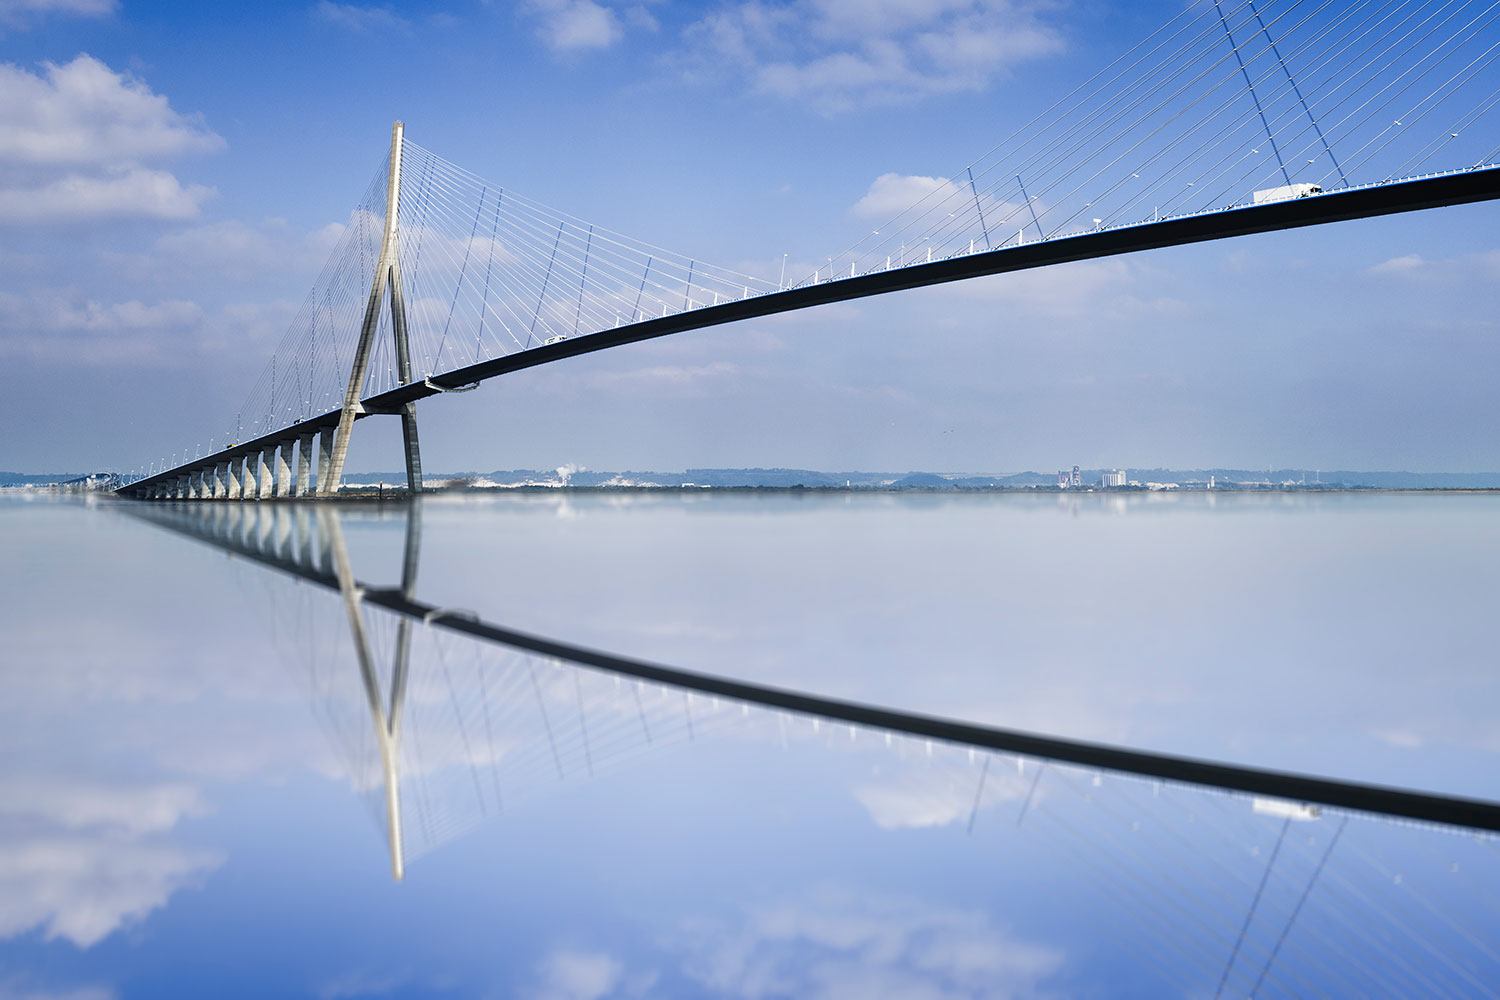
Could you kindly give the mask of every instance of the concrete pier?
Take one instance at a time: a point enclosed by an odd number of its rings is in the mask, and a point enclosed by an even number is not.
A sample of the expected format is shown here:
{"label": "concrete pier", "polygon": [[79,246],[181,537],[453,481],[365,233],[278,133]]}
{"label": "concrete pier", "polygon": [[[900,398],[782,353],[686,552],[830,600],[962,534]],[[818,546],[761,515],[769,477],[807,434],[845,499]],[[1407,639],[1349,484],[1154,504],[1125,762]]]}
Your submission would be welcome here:
{"label": "concrete pier", "polygon": [[272,445],[265,448],[261,454],[263,477],[261,484],[260,495],[261,499],[268,499],[276,496],[276,447]]}
{"label": "concrete pier", "polygon": [[338,429],[332,427],[323,427],[318,434],[318,493],[331,494],[336,493],[338,484],[329,480],[332,470],[333,440]]}
{"label": "concrete pier", "polygon": [[315,434],[309,433],[301,436],[298,440],[298,450],[292,496],[305,497],[312,494],[312,451]]}
{"label": "concrete pier", "polygon": [[291,453],[295,447],[295,439],[289,439],[282,442],[273,449],[275,466],[274,481],[274,495],[278,497],[286,497],[291,495],[291,463],[293,459]]}
{"label": "concrete pier", "polygon": [[259,463],[257,471],[258,498],[265,499],[274,496],[275,474],[275,450],[273,445],[261,449],[257,457]]}
{"label": "concrete pier", "polygon": [[261,451],[253,451],[245,457],[245,499],[261,499],[261,484],[266,478],[266,473],[261,467]]}
{"label": "concrete pier", "polygon": [[261,483],[259,494],[263,500],[277,495],[276,489],[277,481],[276,469],[277,461],[275,444],[262,448],[261,459],[264,479]]}

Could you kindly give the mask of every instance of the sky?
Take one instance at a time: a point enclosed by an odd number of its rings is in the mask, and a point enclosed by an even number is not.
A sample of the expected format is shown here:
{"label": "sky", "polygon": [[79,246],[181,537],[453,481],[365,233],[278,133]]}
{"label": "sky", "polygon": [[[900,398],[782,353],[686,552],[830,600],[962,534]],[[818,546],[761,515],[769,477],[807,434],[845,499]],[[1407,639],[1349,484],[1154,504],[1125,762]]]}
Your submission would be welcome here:
{"label": "sky", "polygon": [[[822,0],[807,3],[544,0],[375,5],[322,1],[236,5],[90,0],[0,0],[0,470],[127,470],[202,446],[249,391],[386,151],[391,120],[404,119],[410,139],[487,179],[626,234],[725,265],[766,274],[783,256],[810,265],[849,243],[926,182],[950,176],[1180,9],[1176,4],[1062,0]],[[447,471],[575,466],[623,470],[748,466],[1003,473],[1064,467],[1279,467],[1487,471],[1500,469],[1500,425],[1494,407],[1499,208],[1474,206],[1108,259],[832,306],[601,353],[486,383],[481,391],[420,404],[425,467]],[[348,471],[399,468],[396,421],[361,421]]]}

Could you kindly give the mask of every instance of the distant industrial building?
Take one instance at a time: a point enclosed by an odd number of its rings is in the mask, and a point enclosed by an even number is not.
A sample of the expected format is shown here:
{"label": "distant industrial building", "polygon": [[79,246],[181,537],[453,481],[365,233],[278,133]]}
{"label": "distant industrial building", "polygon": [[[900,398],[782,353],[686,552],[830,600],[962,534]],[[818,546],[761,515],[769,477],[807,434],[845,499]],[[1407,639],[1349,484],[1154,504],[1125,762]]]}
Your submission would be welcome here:
{"label": "distant industrial building", "polygon": [[1059,489],[1081,488],[1084,484],[1080,467],[1076,465],[1070,470],[1060,470],[1057,474],[1057,485]]}
{"label": "distant industrial building", "polygon": [[1101,485],[1106,488],[1117,487],[1124,487],[1127,482],[1126,474],[1125,470],[1115,470],[1107,470],[1102,474]]}

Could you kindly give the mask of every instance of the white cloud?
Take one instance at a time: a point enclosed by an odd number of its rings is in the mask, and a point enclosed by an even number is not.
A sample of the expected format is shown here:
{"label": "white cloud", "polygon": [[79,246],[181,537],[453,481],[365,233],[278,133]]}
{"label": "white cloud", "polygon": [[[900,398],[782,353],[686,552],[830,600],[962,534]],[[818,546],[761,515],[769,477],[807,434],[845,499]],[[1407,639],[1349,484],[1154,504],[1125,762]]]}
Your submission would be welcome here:
{"label": "white cloud", "polygon": [[919,28],[944,15],[962,12],[973,5],[963,0],[816,0],[810,6],[818,11],[820,18],[817,26],[820,33],[835,39],[872,33],[886,35]]}
{"label": "white cloud", "polygon": [[606,997],[629,998],[650,996],[658,978],[654,971],[628,971],[621,961],[606,953],[561,946],[553,950],[539,962],[534,979],[534,985],[526,995],[534,1000],[601,1000]]}
{"label": "white cloud", "polygon": [[558,53],[602,49],[612,46],[622,38],[624,31],[620,16],[613,9],[592,0],[532,0],[527,6],[529,11],[538,21],[538,35],[549,48]]}
{"label": "white cloud", "polygon": [[0,937],[8,937],[40,927],[48,940],[63,938],[81,947],[91,947],[128,922],[138,920],[166,903],[172,894],[218,864],[215,856],[166,844],[122,840],[107,833],[87,835],[19,836],[0,838]]}
{"label": "white cloud", "polygon": [[183,219],[195,217],[213,192],[209,187],[181,183],[173,174],[145,166],[148,162],[223,148],[224,141],[196,118],[177,113],[166,99],[137,78],[114,71],[92,56],[80,55],[67,64],[44,63],[39,74],[13,64],[0,64],[0,215],[17,222],[46,222],[120,218]]}
{"label": "white cloud", "polygon": [[360,32],[408,28],[408,21],[388,6],[369,6],[321,0],[314,8],[314,15],[326,23],[348,30]]}
{"label": "white cloud", "polygon": [[143,788],[127,788],[114,783],[37,777],[33,775],[0,779],[0,819],[22,817],[43,818],[50,824],[69,830],[100,826],[110,826],[133,835],[169,830],[184,816],[199,814],[205,810],[197,789],[182,783],[159,784]]}
{"label": "white cloud", "polygon": [[195,118],[176,112],[165,98],[134,77],[114,71],[92,56],[80,55],[67,64],[44,63],[40,75],[13,64],[0,64],[0,163],[106,167],[126,162],[135,163],[224,148],[224,141]]}
{"label": "white cloud", "polygon": [[1420,255],[1410,254],[1391,258],[1369,268],[1370,273],[1378,275],[1407,274],[1422,269],[1427,263]]}
{"label": "white cloud", "polygon": [[204,811],[197,789],[178,783],[137,786],[54,775],[7,779],[0,793],[0,938],[40,928],[47,939],[64,939],[85,948],[165,904],[170,895],[218,864],[216,856],[164,842],[154,836],[171,830],[183,817]]}
{"label": "white cloud", "polygon": [[13,222],[32,223],[128,218],[183,220],[197,217],[203,203],[215,194],[214,189],[200,185],[183,185],[172,173],[136,167],[121,173],[102,176],[68,174],[35,187],[19,186],[0,188],[0,216]]}
{"label": "white cloud", "polygon": [[740,925],[701,920],[679,936],[686,949],[685,972],[710,989],[735,997],[791,996],[812,997],[899,996],[917,998],[997,998],[1031,994],[1063,965],[1062,951],[1019,939],[981,913],[942,908],[920,901],[824,889],[802,898],[748,912]]}
{"label": "white cloud", "polygon": [[155,253],[137,260],[151,268],[170,267],[174,273],[207,271],[238,282],[269,273],[300,275],[311,280],[337,243],[346,228],[340,223],[331,223],[308,232],[296,231],[277,219],[253,225],[236,219],[173,230],[156,239]]}
{"label": "white cloud", "polygon": [[[941,238],[948,247],[969,237],[978,240],[987,229],[991,234],[1009,236],[1024,225],[1030,225],[1030,213],[1025,211],[1025,201],[1009,201],[975,189],[969,182],[942,177],[891,173],[878,176],[849,211],[854,217],[912,227],[908,239],[919,240],[935,226],[940,227]],[[888,245],[902,236],[899,229],[886,235],[886,250],[895,249]],[[1033,199],[1033,207],[1044,214],[1047,206],[1038,199]]]}
{"label": "white cloud", "polygon": [[86,299],[77,299],[57,293],[42,292],[26,297],[0,292],[0,327],[27,327],[44,332],[67,333],[110,333],[141,330],[190,328],[202,320],[202,311],[196,304],[182,300],[171,300],[150,304],[135,300],[113,303],[101,303]]}
{"label": "white cloud", "polygon": [[883,219],[895,216],[920,201],[934,195],[933,202],[944,200],[956,191],[952,181],[947,178],[916,175],[903,175],[895,173],[885,173],[876,178],[865,193],[854,205],[851,210],[854,215],[865,218]]}
{"label": "white cloud", "polygon": [[1429,258],[1416,254],[1406,254],[1389,258],[1365,269],[1367,274],[1380,278],[1396,278],[1447,283],[1489,282],[1500,275],[1500,250],[1489,250],[1450,257]]}
{"label": "white cloud", "polygon": [[823,0],[802,4],[748,1],[719,8],[688,30],[689,43],[703,56],[699,64],[710,72],[729,65],[748,75],[756,92],[805,103],[826,114],[875,105],[905,103],[940,94],[984,89],[1001,74],[1026,61],[1055,53],[1064,47],[1059,32],[1042,20],[1035,4],[1003,0]]}
{"label": "white cloud", "polygon": [[[920,829],[966,822],[975,808],[976,796],[980,789],[981,770],[973,766],[940,774],[930,767],[898,768],[892,773],[882,773],[856,787],[853,792],[855,798],[866,810],[875,824],[883,829]],[[988,809],[998,804],[1023,798],[1030,787],[1031,773],[1023,775],[993,766],[983,776],[982,794],[978,800],[980,809]]]}
{"label": "white cloud", "polygon": [[623,977],[624,969],[620,962],[603,953],[560,949],[553,952],[542,961],[540,972],[541,984],[534,995],[539,1000],[598,1000],[615,992]]}
{"label": "white cloud", "polygon": [[100,301],[67,289],[38,289],[25,296],[0,292],[0,357],[19,357],[45,362],[104,366],[128,363],[171,368],[196,363],[206,355],[263,350],[284,332],[298,305],[287,301],[223,306],[211,314],[194,301],[184,299]]}

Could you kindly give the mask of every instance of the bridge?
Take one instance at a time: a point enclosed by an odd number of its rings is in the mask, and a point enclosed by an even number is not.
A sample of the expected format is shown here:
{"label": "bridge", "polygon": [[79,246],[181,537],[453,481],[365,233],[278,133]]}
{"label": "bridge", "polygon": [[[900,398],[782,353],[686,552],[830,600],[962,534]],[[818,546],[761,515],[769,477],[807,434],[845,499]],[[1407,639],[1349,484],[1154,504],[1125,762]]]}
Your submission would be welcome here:
{"label": "bridge", "polygon": [[338,492],[355,422],[376,414],[400,416],[409,491],[423,488],[415,404],[434,395],[468,391],[493,378],[620,346],[833,303],[1064,263],[1500,199],[1500,131],[1492,117],[1500,98],[1500,4],[1483,0],[1353,0],[1217,0],[1185,9],[901,214],[798,279],[768,266],[749,274],[658,247],[559,211],[477,176],[407,139],[398,121],[386,155],[296,319],[230,423],[225,414],[215,434],[125,478],[116,493],[145,501],[328,497]]}

